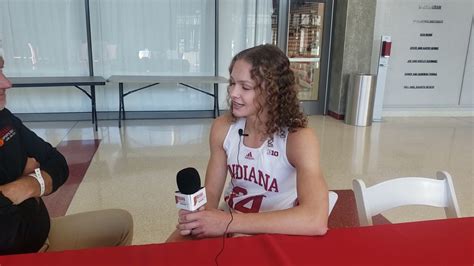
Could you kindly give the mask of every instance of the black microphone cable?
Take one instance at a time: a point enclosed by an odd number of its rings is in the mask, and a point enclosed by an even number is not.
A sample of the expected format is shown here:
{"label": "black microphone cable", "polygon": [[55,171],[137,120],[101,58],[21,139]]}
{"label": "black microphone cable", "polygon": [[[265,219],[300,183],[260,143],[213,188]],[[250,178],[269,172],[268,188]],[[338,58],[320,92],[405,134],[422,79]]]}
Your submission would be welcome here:
{"label": "black microphone cable", "polygon": [[[229,212],[231,216],[231,219],[227,225],[224,233],[222,239],[222,247],[218,254],[216,255],[215,260],[215,264],[218,266],[218,258],[222,253],[224,251],[225,245],[225,241],[228,229],[233,220],[233,218],[232,207],[228,205],[228,201],[227,204],[229,208]],[[240,154],[240,149],[242,138],[243,137],[249,135],[243,133],[243,129],[239,129],[238,131],[239,137],[238,149],[237,154],[237,165],[240,166],[239,158]],[[234,185],[232,179],[232,175],[230,179],[232,189],[231,190],[229,196],[229,200],[232,195],[234,187]]]}

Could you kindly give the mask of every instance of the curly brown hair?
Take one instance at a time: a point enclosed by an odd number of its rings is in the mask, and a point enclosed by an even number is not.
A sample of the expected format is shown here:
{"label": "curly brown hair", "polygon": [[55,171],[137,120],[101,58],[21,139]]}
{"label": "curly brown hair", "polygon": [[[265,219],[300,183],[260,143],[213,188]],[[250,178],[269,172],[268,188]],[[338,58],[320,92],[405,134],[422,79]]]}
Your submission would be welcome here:
{"label": "curly brown hair", "polygon": [[[286,126],[290,132],[294,132],[299,128],[303,128],[307,126],[307,120],[306,116],[300,109],[299,101],[297,97],[298,92],[293,71],[291,70],[289,60],[285,54],[276,46],[268,44],[264,44],[243,50],[234,56],[229,67],[229,74],[238,60],[244,60],[252,66],[250,73],[252,80],[256,82],[255,89],[258,96],[256,101],[257,109],[257,118],[260,119],[260,115],[264,112],[264,107],[267,107],[267,115],[268,119],[265,124],[266,128],[266,135],[271,136],[277,132],[281,133]],[[228,96],[228,102],[232,110],[232,102]],[[234,120],[236,119],[232,114]]]}

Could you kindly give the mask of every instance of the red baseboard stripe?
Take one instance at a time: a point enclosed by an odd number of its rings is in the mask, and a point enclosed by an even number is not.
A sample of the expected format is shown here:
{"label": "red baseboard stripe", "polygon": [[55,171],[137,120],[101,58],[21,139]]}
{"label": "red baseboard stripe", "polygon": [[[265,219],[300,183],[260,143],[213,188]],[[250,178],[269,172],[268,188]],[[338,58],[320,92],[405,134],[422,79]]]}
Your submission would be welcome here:
{"label": "red baseboard stripe", "polygon": [[338,114],[332,111],[328,111],[328,115],[338,120],[344,120],[344,115],[342,114]]}

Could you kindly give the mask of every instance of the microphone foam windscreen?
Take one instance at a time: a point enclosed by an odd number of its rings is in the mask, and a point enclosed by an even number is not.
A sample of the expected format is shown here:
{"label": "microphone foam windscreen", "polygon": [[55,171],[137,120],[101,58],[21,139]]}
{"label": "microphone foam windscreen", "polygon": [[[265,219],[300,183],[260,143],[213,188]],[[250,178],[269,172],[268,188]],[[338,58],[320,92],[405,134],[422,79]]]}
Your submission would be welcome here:
{"label": "microphone foam windscreen", "polygon": [[177,181],[178,189],[182,194],[186,194],[187,195],[192,194],[196,192],[201,188],[201,184],[200,177],[198,171],[194,168],[191,167],[180,170],[177,174]]}

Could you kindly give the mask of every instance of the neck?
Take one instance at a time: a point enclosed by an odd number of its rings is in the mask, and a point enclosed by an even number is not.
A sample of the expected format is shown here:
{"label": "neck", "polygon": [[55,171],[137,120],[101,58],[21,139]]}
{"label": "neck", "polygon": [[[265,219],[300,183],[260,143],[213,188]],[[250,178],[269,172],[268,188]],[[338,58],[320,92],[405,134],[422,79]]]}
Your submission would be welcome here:
{"label": "neck", "polygon": [[266,132],[266,127],[264,122],[260,120],[255,117],[247,117],[246,119],[246,123],[245,127],[244,132],[250,135],[250,136],[257,137],[265,138]]}

